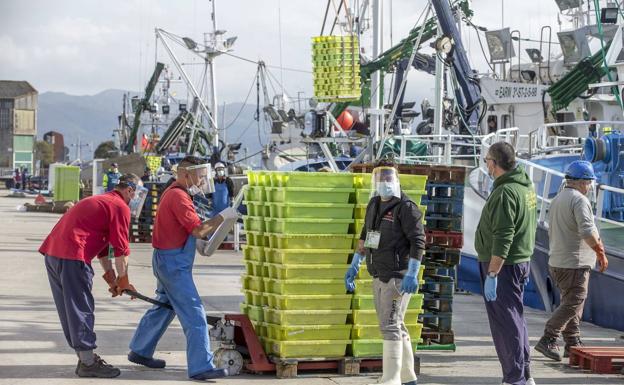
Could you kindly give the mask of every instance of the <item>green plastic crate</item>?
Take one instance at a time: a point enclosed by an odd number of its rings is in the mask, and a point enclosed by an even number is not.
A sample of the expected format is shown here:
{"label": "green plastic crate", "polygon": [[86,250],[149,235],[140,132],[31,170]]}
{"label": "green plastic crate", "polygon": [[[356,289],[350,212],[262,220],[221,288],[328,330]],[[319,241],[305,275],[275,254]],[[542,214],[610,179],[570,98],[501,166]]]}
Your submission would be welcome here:
{"label": "green plastic crate", "polygon": [[268,304],[268,298],[264,295],[265,294],[260,292],[248,290],[243,290],[243,292],[245,299],[245,303],[249,305],[256,306],[267,306]]}
{"label": "green plastic crate", "polygon": [[[368,340],[362,339],[357,340],[352,340],[351,345],[348,353],[354,357],[382,357],[383,353],[383,339],[372,339]],[[421,341],[412,339],[412,347],[415,352],[418,344]]]}
{"label": "green plastic crate", "polygon": [[280,325],[317,325],[320,321],[325,325],[346,325],[347,316],[352,312],[349,310],[285,310],[273,309],[268,307],[264,307],[263,310],[265,322]]}
{"label": "green plastic crate", "polygon": [[350,343],[350,340],[327,340],[305,341],[279,341],[266,338],[270,350],[270,354],[283,358],[320,357],[326,358],[331,357],[343,357],[345,354],[347,345]]}
{"label": "green plastic crate", "polygon": [[259,276],[246,275],[242,275],[241,279],[242,281],[242,288],[246,290],[251,290],[261,292],[265,291],[264,282],[264,278]]}
{"label": "green plastic crate", "polygon": [[264,282],[265,291],[270,293],[279,294],[345,294],[346,291],[343,279],[299,279],[279,280],[265,277]]}
{"label": "green plastic crate", "polygon": [[264,234],[266,233],[255,231],[246,231],[245,233],[247,242],[247,246],[252,246],[269,247],[268,240],[268,236]]}
{"label": "green plastic crate", "polygon": [[264,271],[265,273],[265,271],[263,262],[253,261],[249,260],[245,260],[244,262],[246,269],[246,271],[247,275],[263,277],[265,277]]}
{"label": "green plastic crate", "polygon": [[267,338],[279,341],[301,341],[318,340],[322,339],[327,340],[348,340],[350,337],[351,329],[351,325],[279,325],[268,323],[266,323],[267,331]]}
{"label": "green plastic crate", "polygon": [[282,234],[268,233],[269,239],[269,246],[274,249],[351,249],[351,235],[345,234]]}
{"label": "green plastic crate", "polygon": [[[363,220],[365,219],[366,211],[368,205],[367,203],[365,204],[356,204],[354,208],[354,219],[358,220],[359,219]],[[426,212],[427,206],[419,205],[419,209],[423,215],[424,216]]]}
{"label": "green plastic crate", "polygon": [[[351,308],[355,310],[375,310],[374,297],[372,294],[365,295],[365,294],[353,295],[351,304]],[[424,296],[423,294],[412,294],[409,302],[408,309],[422,309],[423,304]]]}
{"label": "green plastic crate", "polygon": [[265,218],[261,217],[247,216],[243,216],[243,222],[245,231],[249,231],[264,232],[265,230]]}
{"label": "green plastic crate", "polygon": [[266,195],[266,188],[262,186],[248,186],[248,187],[244,193],[244,197],[245,201],[258,202],[263,202],[267,200]]}
{"label": "green plastic crate", "polygon": [[264,202],[252,201],[244,201],[243,203],[245,204],[247,208],[247,212],[250,217],[263,217],[265,212]]}
{"label": "green plastic crate", "polygon": [[267,263],[269,270],[269,277],[271,278],[283,280],[298,279],[340,279],[344,276],[349,267],[349,264],[283,264]]}
{"label": "green plastic crate", "polygon": [[289,202],[290,203],[349,203],[349,196],[355,190],[352,188],[329,188],[307,187],[272,187],[267,189],[266,187],[267,197],[270,202],[277,203]]}
{"label": "green plastic crate", "polygon": [[353,188],[353,174],[344,172],[337,173],[317,172],[275,172],[271,173],[271,187],[306,187],[329,188]]}
{"label": "green plastic crate", "polygon": [[54,169],[54,184],[53,188],[54,198],[55,201],[78,201],[80,192],[80,168],[76,166],[59,166]]}
{"label": "green plastic crate", "polygon": [[[380,329],[378,325],[353,325],[351,333],[351,339],[355,340],[359,340],[364,339],[364,340],[373,339],[383,339]],[[418,323],[416,324],[405,324],[409,332],[411,340],[417,341],[420,340],[423,326],[423,325]]]}
{"label": "green plastic crate", "polygon": [[270,216],[274,218],[320,218],[343,219],[351,219],[353,215],[353,204],[331,203],[270,203]]}
{"label": "green plastic crate", "polygon": [[239,306],[242,313],[248,316],[251,321],[262,322],[264,321],[264,308],[259,306],[255,306],[242,303]]}
{"label": "green plastic crate", "polygon": [[260,338],[266,338],[268,333],[266,323],[263,322],[251,321],[251,323],[257,336]]}
{"label": "green plastic crate", "polygon": [[312,295],[285,295],[271,294],[267,293],[268,306],[274,309],[283,310],[316,310],[320,309],[325,310],[350,310],[352,294]]}
{"label": "green plastic crate", "polygon": [[[378,320],[377,315],[375,310],[352,310],[351,319],[353,325],[378,325]],[[405,314],[404,320],[405,324],[418,324],[418,315],[424,312],[422,309],[408,309]]]}
{"label": "green plastic crate", "polygon": [[265,249],[266,261],[271,263],[292,264],[347,264],[349,255],[353,251],[350,249],[273,249],[269,248]]}
{"label": "green plastic crate", "polygon": [[271,217],[271,207],[272,203],[268,202],[264,202],[263,205],[263,216],[268,218]]}
{"label": "green plastic crate", "polygon": [[267,220],[268,232],[274,233],[297,234],[348,234],[349,230],[349,225],[353,223],[353,219],[333,219],[319,218],[315,219],[309,218],[272,218]]}
{"label": "green plastic crate", "polygon": [[262,246],[251,246],[250,244],[242,246],[243,256],[245,260],[255,261],[259,262],[263,262],[265,259],[265,248]]}

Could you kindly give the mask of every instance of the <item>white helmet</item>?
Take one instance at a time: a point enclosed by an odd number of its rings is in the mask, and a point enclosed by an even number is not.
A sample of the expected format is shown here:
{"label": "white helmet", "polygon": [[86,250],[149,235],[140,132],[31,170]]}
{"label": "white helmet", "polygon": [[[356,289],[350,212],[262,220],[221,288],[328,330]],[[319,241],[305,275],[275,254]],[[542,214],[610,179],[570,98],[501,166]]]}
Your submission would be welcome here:
{"label": "white helmet", "polygon": [[225,168],[225,165],[221,162],[217,162],[214,167],[216,169],[214,170],[221,168]]}

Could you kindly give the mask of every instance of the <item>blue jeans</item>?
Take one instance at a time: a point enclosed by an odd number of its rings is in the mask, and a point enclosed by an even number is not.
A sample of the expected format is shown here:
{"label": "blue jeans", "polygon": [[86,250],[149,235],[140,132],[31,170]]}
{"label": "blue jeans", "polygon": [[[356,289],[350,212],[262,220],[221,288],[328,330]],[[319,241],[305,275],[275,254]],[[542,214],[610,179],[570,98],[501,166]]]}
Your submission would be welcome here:
{"label": "blue jeans", "polygon": [[157,280],[156,299],[161,302],[172,304],[173,310],[158,306],[154,306],[146,312],[139,324],[130,344],[130,350],[146,358],[152,358],[157,344],[173,319],[177,315],[183,328],[187,344],[187,369],[189,377],[214,369],[213,358],[211,351],[205,312],[200,296],[193,281],[192,270],[195,253],[195,238],[190,236],[183,248],[166,250],[155,249],[153,253],[153,272]]}

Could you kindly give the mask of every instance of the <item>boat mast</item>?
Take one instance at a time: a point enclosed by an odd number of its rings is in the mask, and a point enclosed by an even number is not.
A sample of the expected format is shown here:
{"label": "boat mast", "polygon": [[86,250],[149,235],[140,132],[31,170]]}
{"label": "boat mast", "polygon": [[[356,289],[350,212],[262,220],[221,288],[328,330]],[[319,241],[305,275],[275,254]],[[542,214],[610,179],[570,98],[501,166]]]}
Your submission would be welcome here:
{"label": "boat mast", "polygon": [[215,125],[212,140],[213,138],[213,146],[218,148],[219,144],[219,133],[216,124],[218,120],[217,116],[218,108],[217,102],[215,66],[214,59],[219,53],[216,53],[217,49],[217,31],[216,10],[215,6],[216,0],[211,0],[212,6],[211,18],[212,20],[212,32],[210,33],[204,34],[205,44],[208,50],[212,49],[212,54],[208,53],[206,56],[207,65],[209,70],[210,82],[210,87],[209,91],[210,95],[210,101],[212,117],[211,122]]}
{"label": "boat mast", "polygon": [[[372,74],[371,79],[370,117],[371,126],[372,143],[378,143],[381,139],[381,131],[384,127],[383,120],[383,111],[381,111],[381,96],[383,93],[381,76],[383,76],[382,71],[377,70]],[[383,0],[373,0],[372,6],[373,8],[373,16],[372,20],[373,28],[372,37],[373,37],[372,60],[377,59],[383,50],[383,33],[382,14]],[[370,144],[371,156],[371,160],[373,156],[373,146]]]}

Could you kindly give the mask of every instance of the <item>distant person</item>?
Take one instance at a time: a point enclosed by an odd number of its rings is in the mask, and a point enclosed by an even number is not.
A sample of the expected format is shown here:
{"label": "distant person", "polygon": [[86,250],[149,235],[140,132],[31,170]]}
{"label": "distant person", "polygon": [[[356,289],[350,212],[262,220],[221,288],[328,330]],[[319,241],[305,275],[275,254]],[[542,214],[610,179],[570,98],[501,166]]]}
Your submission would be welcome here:
{"label": "distant person", "polygon": [[215,215],[227,208],[231,206],[234,194],[234,185],[232,180],[227,175],[226,167],[223,163],[219,162],[215,164],[215,173],[214,184],[215,190],[212,194],[212,199],[213,215]]}
{"label": "distant person", "polygon": [[152,174],[150,168],[148,167],[146,167],[144,171],[144,173],[141,179],[144,182],[149,182],[151,179]]}
{"label": "distant person", "polygon": [[561,361],[557,340],[561,334],[565,343],[564,357],[568,357],[570,348],[583,345],[580,336],[580,323],[587,294],[591,270],[598,261],[600,272],[604,272],[608,266],[604,248],[594,221],[594,217],[591,204],[586,195],[596,177],[591,163],[586,161],[574,161],[567,168],[565,174],[565,188],[552,200],[549,210],[549,268],[550,274],[560,292],[560,304],[545,325],[544,334],[535,347],[537,351],[554,360]]}
{"label": "distant person", "polygon": [[537,225],[537,202],[532,181],[523,168],[516,163],[514,147],[507,142],[497,142],[490,147],[485,158],[487,170],[490,177],[494,179],[493,188],[482,211],[475,235],[475,245],[480,265],[480,274],[491,333],[503,374],[503,385],[535,385],[530,372],[530,349],[523,302],[524,289],[530,274],[530,260],[534,250]]}
{"label": "distant person", "polygon": [[17,189],[21,189],[22,185],[21,180],[21,174],[19,168],[17,168],[14,170],[14,174],[15,188]]}
{"label": "distant person", "polygon": [[[96,345],[96,335],[94,331],[94,301],[92,290],[94,272],[90,262],[97,256],[104,272],[103,278],[109,285],[109,291],[113,297],[119,296],[127,289],[135,290],[129,281],[128,274],[129,238],[130,208],[136,201],[135,193],[141,182],[135,174],[126,174],[120,178],[119,182],[111,192],[92,196],[81,200],[65,213],[54,227],[41,246],[38,251],[45,256],[45,263],[53,297],[67,343],[76,353],[79,359],[75,372],[80,377],[89,377],[112,378],[120,375],[120,370],[107,363],[94,352]],[[114,265],[108,257],[110,243],[114,254]]]}
{"label": "distant person", "polygon": [[28,187],[28,171],[27,167],[23,167],[21,172],[22,188],[24,190],[26,190]]}
{"label": "distant person", "polygon": [[111,163],[111,165],[107,172],[103,177],[103,185],[107,192],[112,191],[119,182],[121,175],[118,169],[118,163]]}

